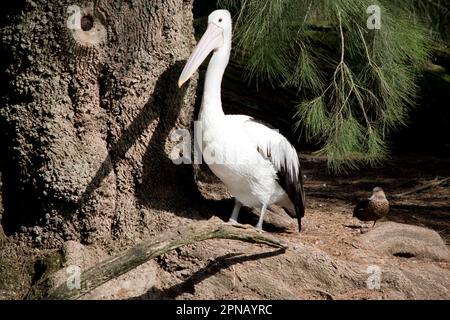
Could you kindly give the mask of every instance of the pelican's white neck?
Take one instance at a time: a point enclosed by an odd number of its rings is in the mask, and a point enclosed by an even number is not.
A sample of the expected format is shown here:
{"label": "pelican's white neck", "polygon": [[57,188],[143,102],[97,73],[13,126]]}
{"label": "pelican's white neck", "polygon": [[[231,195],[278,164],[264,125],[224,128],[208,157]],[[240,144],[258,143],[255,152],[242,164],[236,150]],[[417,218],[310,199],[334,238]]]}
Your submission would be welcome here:
{"label": "pelican's white neck", "polygon": [[231,43],[227,43],[215,51],[212,56],[208,65],[205,78],[201,109],[200,110],[200,119],[216,120],[220,120],[224,115],[221,102],[221,84],[224,72],[228,63],[231,49]]}

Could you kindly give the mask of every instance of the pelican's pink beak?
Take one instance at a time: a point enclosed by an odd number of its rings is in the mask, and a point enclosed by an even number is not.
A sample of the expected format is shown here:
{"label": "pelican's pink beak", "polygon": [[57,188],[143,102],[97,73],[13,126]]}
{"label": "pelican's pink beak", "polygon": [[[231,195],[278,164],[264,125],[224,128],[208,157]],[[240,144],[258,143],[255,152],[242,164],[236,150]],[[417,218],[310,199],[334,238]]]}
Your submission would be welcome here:
{"label": "pelican's pink beak", "polygon": [[187,62],[179,78],[178,82],[178,86],[181,87],[196,71],[209,54],[212,51],[222,46],[224,41],[223,36],[223,29],[219,27],[213,23],[209,23],[206,31],[194,49]]}

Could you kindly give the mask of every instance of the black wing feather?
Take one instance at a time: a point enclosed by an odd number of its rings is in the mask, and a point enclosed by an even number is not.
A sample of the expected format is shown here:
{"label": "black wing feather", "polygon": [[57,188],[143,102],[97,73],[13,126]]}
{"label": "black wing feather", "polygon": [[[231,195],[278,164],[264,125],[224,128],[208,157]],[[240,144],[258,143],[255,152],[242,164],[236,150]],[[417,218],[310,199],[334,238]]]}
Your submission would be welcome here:
{"label": "black wing feather", "polygon": [[[286,193],[293,204],[295,209],[295,213],[297,217],[298,222],[299,232],[301,231],[301,220],[304,216],[305,210],[305,199],[304,186],[303,175],[301,169],[300,163],[298,163],[298,176],[293,176],[289,174],[288,165],[285,160],[284,164],[278,169],[277,174],[278,182],[281,187]],[[247,121],[257,123],[265,126],[271,129],[275,128],[269,124],[268,124],[263,121],[251,118]],[[258,152],[272,161],[270,149],[265,152],[258,147],[257,148]]]}
{"label": "black wing feather", "polygon": [[299,232],[301,231],[301,220],[304,216],[305,210],[305,204],[304,187],[303,176],[301,171],[301,167],[299,165],[299,170],[298,177],[292,177],[287,173],[286,164],[277,172],[278,182],[281,187],[287,194],[289,198],[293,204],[295,209],[298,222]]}

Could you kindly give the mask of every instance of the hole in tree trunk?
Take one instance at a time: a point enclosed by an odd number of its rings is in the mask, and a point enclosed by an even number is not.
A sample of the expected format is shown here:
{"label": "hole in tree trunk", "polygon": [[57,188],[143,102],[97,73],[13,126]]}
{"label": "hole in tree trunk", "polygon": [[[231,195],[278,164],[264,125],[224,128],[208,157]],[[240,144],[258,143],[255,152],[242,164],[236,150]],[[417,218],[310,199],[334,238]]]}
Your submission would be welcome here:
{"label": "hole in tree trunk", "polygon": [[415,255],[411,253],[407,252],[395,252],[397,253],[393,253],[393,256],[404,258],[411,258],[415,257]]}
{"label": "hole in tree trunk", "polygon": [[92,29],[94,23],[93,18],[92,16],[88,15],[81,17],[81,29],[84,31],[88,31]]}

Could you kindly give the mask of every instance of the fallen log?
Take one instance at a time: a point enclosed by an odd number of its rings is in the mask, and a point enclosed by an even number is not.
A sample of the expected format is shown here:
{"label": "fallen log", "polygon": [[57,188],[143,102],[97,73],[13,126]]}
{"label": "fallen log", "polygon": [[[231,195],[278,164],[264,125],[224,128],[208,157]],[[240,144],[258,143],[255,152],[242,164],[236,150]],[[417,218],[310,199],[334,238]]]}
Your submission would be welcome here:
{"label": "fallen log", "polygon": [[34,286],[26,299],[76,299],[89,292],[112,279],[116,278],[153,258],[157,257],[170,251],[200,241],[211,239],[229,239],[258,244],[262,244],[279,249],[280,253],[283,253],[287,247],[282,243],[260,232],[249,226],[226,224],[215,218],[213,221],[205,221],[192,223],[143,242],[125,251],[107,259],[101,263],[85,271],[81,272],[80,277],[80,284],[79,288],[75,288],[68,286],[66,282],[40,296],[45,289],[46,284],[45,281],[41,281]]}
{"label": "fallen log", "polygon": [[393,195],[391,195],[391,198],[402,198],[402,197],[416,193],[422,192],[422,191],[437,187],[441,185],[450,181],[450,177],[446,177],[448,178],[440,179],[435,179],[433,180],[429,183],[412,189],[405,192]]}

